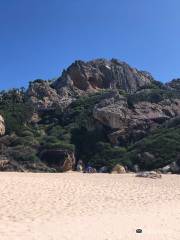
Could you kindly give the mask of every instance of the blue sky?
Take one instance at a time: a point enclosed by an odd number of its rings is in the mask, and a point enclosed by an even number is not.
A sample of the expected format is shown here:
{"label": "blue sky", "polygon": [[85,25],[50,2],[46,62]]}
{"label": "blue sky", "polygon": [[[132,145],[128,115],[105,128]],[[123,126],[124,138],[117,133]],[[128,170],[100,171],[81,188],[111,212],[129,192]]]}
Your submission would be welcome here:
{"label": "blue sky", "polygon": [[167,81],[180,76],[180,66],[179,62],[180,54],[180,0],[69,0],[0,0],[0,89],[6,89],[14,87],[27,86],[28,81],[39,78],[46,79],[50,79],[60,75],[63,69],[72,63],[75,59],[88,60],[100,57],[107,58],[117,58],[127,62],[138,69],[150,71],[157,80]]}

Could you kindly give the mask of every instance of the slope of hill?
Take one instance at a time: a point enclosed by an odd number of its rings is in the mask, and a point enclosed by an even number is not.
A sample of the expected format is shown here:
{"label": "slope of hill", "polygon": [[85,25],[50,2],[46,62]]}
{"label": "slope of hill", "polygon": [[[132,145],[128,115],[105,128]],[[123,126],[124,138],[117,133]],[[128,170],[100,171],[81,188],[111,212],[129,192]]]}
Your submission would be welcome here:
{"label": "slope of hill", "polygon": [[107,165],[109,172],[118,163],[125,165],[130,170],[134,170],[134,165],[138,165],[140,169],[156,169],[175,162],[179,165],[180,135],[179,129],[180,99],[179,80],[174,80],[166,85],[155,80],[150,73],[132,68],[127,64],[114,59],[109,61],[104,59],[98,59],[90,62],[77,61],[64,71],[60,77],[54,81],[36,80],[30,83],[28,89],[13,89],[6,92],[2,91],[0,95],[0,113],[5,120],[6,134],[0,138],[1,149],[8,160],[5,165],[0,166],[0,170],[35,171],[45,171],[52,172],[73,169],[80,158],[85,165],[89,164],[97,169]]}

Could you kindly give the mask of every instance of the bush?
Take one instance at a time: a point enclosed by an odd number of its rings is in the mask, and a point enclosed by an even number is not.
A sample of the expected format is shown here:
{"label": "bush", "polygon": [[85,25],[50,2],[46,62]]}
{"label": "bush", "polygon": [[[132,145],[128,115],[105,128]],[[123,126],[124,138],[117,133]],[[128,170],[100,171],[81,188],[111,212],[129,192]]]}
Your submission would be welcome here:
{"label": "bush", "polygon": [[54,136],[45,136],[42,141],[41,144],[42,148],[45,149],[61,149],[65,150],[64,149],[72,151],[74,151],[74,145],[64,141],[60,141],[59,139]]}
{"label": "bush", "polygon": [[31,162],[38,161],[39,159],[36,154],[37,154],[35,150],[32,148],[31,147],[17,146],[18,147],[11,148],[9,151],[9,153],[10,157],[19,162]]}
{"label": "bush", "polygon": [[97,169],[98,169],[104,166],[108,167],[108,170],[111,171],[113,167],[117,164],[123,164],[127,165],[124,161],[123,163],[122,158],[126,150],[125,148],[117,147],[112,147],[109,143],[99,142],[97,143],[96,144],[96,153],[89,159],[88,163]]}
{"label": "bush", "polygon": [[[163,127],[155,131],[150,135],[146,137],[129,148],[127,152],[123,157],[123,161],[130,161],[134,164],[138,164],[141,168],[142,169],[148,169],[148,170],[160,168],[177,160],[178,160],[180,151],[180,130],[179,126],[175,126],[177,127]],[[154,158],[148,158],[144,157],[144,153],[145,153],[147,152],[154,156]]]}
{"label": "bush", "polygon": [[8,92],[4,92],[1,96],[0,107],[0,114],[4,117],[6,124],[6,133],[9,134],[13,132],[20,134],[24,129],[23,129],[25,125],[30,119],[32,115],[33,111],[33,107],[26,100],[25,93],[22,91],[15,89]]}
{"label": "bush", "polygon": [[132,107],[139,102],[144,101],[154,103],[158,103],[163,100],[167,99],[180,98],[180,92],[179,92],[172,90],[154,89],[147,89],[145,90],[140,92],[134,93],[136,94],[131,94],[127,97],[127,101],[128,105],[130,108]]}
{"label": "bush", "polygon": [[33,136],[27,136],[25,137],[17,137],[11,144],[11,146],[23,145],[24,146],[31,146],[36,144],[37,146],[38,142]]}
{"label": "bush", "polygon": [[34,135],[31,131],[27,130],[25,130],[21,132],[20,135],[22,137],[32,137],[33,139]]}
{"label": "bush", "polygon": [[43,146],[44,149],[59,149],[73,151],[75,150],[75,148],[73,144],[69,144],[64,142],[58,141],[54,143],[50,143],[46,142]]}

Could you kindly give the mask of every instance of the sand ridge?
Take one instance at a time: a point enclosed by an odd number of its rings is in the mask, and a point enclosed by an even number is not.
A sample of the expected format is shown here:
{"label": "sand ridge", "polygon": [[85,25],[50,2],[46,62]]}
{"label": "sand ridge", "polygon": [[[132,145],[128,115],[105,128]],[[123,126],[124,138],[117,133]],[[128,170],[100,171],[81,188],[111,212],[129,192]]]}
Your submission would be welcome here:
{"label": "sand ridge", "polygon": [[[171,240],[180,239],[180,176],[176,175],[163,175],[163,179],[152,179],[136,178],[134,174],[125,174],[121,175],[111,174],[83,174],[75,173],[57,174],[9,173],[0,173],[0,190],[1,194],[0,203],[0,240],[55,240],[59,239],[76,240],[86,239],[97,240],[122,240],[126,239]],[[143,233],[138,235],[135,231],[138,228],[143,228]]]}

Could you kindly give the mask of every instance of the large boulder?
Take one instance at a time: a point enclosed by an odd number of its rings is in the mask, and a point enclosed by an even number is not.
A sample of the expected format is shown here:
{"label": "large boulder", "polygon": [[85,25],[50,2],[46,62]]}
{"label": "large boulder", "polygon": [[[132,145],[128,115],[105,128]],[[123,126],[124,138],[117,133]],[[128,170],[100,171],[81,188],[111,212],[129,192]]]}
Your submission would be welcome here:
{"label": "large boulder", "polygon": [[141,101],[134,103],[133,107],[128,104],[127,98],[123,97],[124,96],[118,94],[118,92],[113,92],[115,93],[105,99],[101,100],[94,108],[93,113],[94,118],[99,121],[103,125],[108,127],[112,130],[109,134],[109,138],[112,144],[117,144],[125,142],[129,139],[131,139],[131,141],[135,141],[139,140],[143,137],[150,131],[154,129],[160,125],[164,122],[179,115],[180,115],[180,99],[175,99],[167,100],[169,99],[162,100],[156,103],[148,101]]}
{"label": "large boulder", "polygon": [[159,169],[159,171],[165,174],[171,172],[171,166],[169,165],[167,165]]}
{"label": "large boulder", "polygon": [[119,164],[118,164],[116,165],[115,165],[112,171],[112,173],[121,174],[126,173],[126,171],[125,167]]}
{"label": "large boulder", "polygon": [[174,173],[175,174],[180,173],[180,167],[177,163],[176,161],[172,162],[171,164],[167,165],[162,168],[159,169],[161,172],[166,174],[167,173]]}

